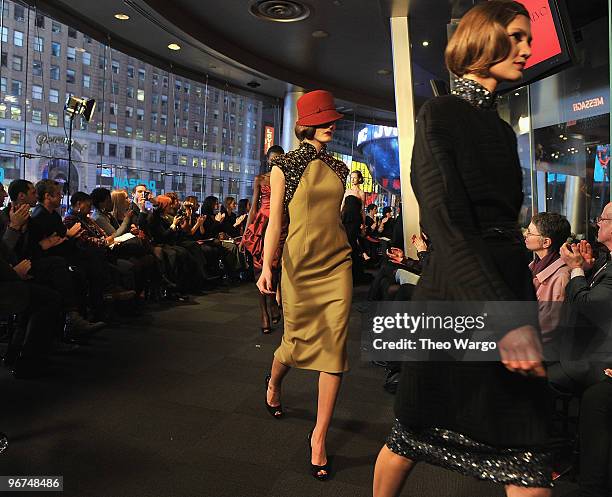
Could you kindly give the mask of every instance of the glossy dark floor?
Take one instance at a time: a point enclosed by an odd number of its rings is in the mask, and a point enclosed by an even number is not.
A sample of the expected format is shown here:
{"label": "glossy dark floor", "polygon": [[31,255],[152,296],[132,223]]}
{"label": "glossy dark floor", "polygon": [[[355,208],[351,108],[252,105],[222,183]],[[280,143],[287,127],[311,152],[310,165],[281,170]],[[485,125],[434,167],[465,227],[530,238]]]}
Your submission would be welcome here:
{"label": "glossy dark floor", "polygon": [[[392,424],[392,397],[381,388],[385,371],[359,359],[359,313],[352,314],[349,350],[352,370],[345,378],[328,442],[335,473],[332,480],[321,484],[309,475],[306,437],[313,424],[317,376],[310,372],[292,371],[285,382],[283,401],[287,413],[281,422],[270,417],[264,406],[264,378],[281,334],[281,323],[269,337],[260,333],[255,288],[250,284],[196,298],[198,305],[171,307],[105,330],[92,340],[90,346],[54,360],[55,369],[51,376],[39,380],[17,381],[0,370],[0,430],[9,434],[10,448],[0,456],[0,475],[64,475],[64,497],[318,497],[363,497],[371,495],[373,462]],[[414,469],[402,496],[437,497],[502,497],[503,489],[423,464]],[[554,495],[562,495],[569,487],[561,483]],[[355,301],[360,299],[365,289],[357,288]]]}

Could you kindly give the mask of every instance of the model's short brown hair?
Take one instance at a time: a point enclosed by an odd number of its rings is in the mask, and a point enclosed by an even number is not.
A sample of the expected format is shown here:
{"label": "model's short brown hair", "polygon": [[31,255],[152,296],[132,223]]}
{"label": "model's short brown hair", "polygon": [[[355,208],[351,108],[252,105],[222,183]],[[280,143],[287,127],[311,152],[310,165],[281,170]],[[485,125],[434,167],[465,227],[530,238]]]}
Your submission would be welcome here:
{"label": "model's short brown hair", "polygon": [[296,124],[294,129],[296,137],[301,143],[304,139],[313,140],[316,130],[316,128],[312,126],[303,126]]}
{"label": "model's short brown hair", "polygon": [[521,3],[515,1],[491,0],[479,4],[472,8],[464,15],[446,48],[445,59],[448,69],[457,76],[461,76],[471,73],[484,77],[488,76],[490,67],[504,60],[510,54],[511,44],[506,29],[516,16],[523,15],[530,19],[528,11]]}

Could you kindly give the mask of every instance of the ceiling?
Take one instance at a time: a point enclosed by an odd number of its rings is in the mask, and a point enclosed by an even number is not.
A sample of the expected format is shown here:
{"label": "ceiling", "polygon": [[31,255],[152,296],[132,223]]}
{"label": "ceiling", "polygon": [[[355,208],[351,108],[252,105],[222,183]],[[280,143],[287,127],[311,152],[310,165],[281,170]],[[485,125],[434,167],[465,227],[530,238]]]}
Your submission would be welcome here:
{"label": "ceiling", "polygon": [[[248,9],[256,0],[41,0],[36,2],[40,9],[66,23],[118,49],[184,76],[199,80],[209,80],[281,99],[287,90],[295,87],[307,89],[325,88],[331,90],[346,108],[350,108],[360,117],[380,121],[394,121],[393,67],[389,22],[390,15],[409,15],[413,55],[413,74],[417,104],[431,96],[429,79],[447,79],[442,56],[446,41],[446,27],[452,12],[467,8],[477,0],[296,0],[311,8],[308,19],[290,23],[273,22],[256,17]],[[606,12],[606,0],[567,0],[570,16],[576,29]],[[181,50],[172,53],[166,46],[174,41],[182,46]],[[130,20],[120,21],[114,18],[114,13],[129,14]],[[317,38],[312,33],[327,32],[327,37]]]}

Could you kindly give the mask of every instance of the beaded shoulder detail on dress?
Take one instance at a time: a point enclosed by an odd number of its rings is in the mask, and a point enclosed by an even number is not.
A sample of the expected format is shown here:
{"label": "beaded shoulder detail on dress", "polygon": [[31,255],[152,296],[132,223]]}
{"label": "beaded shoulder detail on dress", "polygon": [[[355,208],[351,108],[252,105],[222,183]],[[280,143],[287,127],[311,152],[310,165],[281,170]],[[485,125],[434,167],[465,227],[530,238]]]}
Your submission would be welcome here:
{"label": "beaded shoulder detail on dress", "polygon": [[285,181],[285,186],[284,205],[286,210],[296,191],[302,176],[309,163],[318,158],[327,164],[338,176],[344,187],[348,174],[348,167],[341,161],[328,154],[324,145],[318,154],[314,146],[303,141],[297,149],[289,152],[274,159],[271,164],[280,168],[284,175]]}

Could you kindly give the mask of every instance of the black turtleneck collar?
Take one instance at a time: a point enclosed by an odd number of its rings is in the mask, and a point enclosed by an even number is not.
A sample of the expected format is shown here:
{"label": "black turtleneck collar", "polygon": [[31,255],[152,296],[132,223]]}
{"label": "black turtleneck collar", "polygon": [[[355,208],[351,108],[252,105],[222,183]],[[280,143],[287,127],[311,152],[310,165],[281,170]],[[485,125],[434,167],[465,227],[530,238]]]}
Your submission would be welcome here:
{"label": "black turtleneck collar", "polygon": [[488,110],[492,110],[496,109],[497,103],[497,95],[492,93],[479,83],[473,80],[464,78],[456,78],[454,81],[455,87],[451,93],[465,100],[475,107],[481,109]]}

